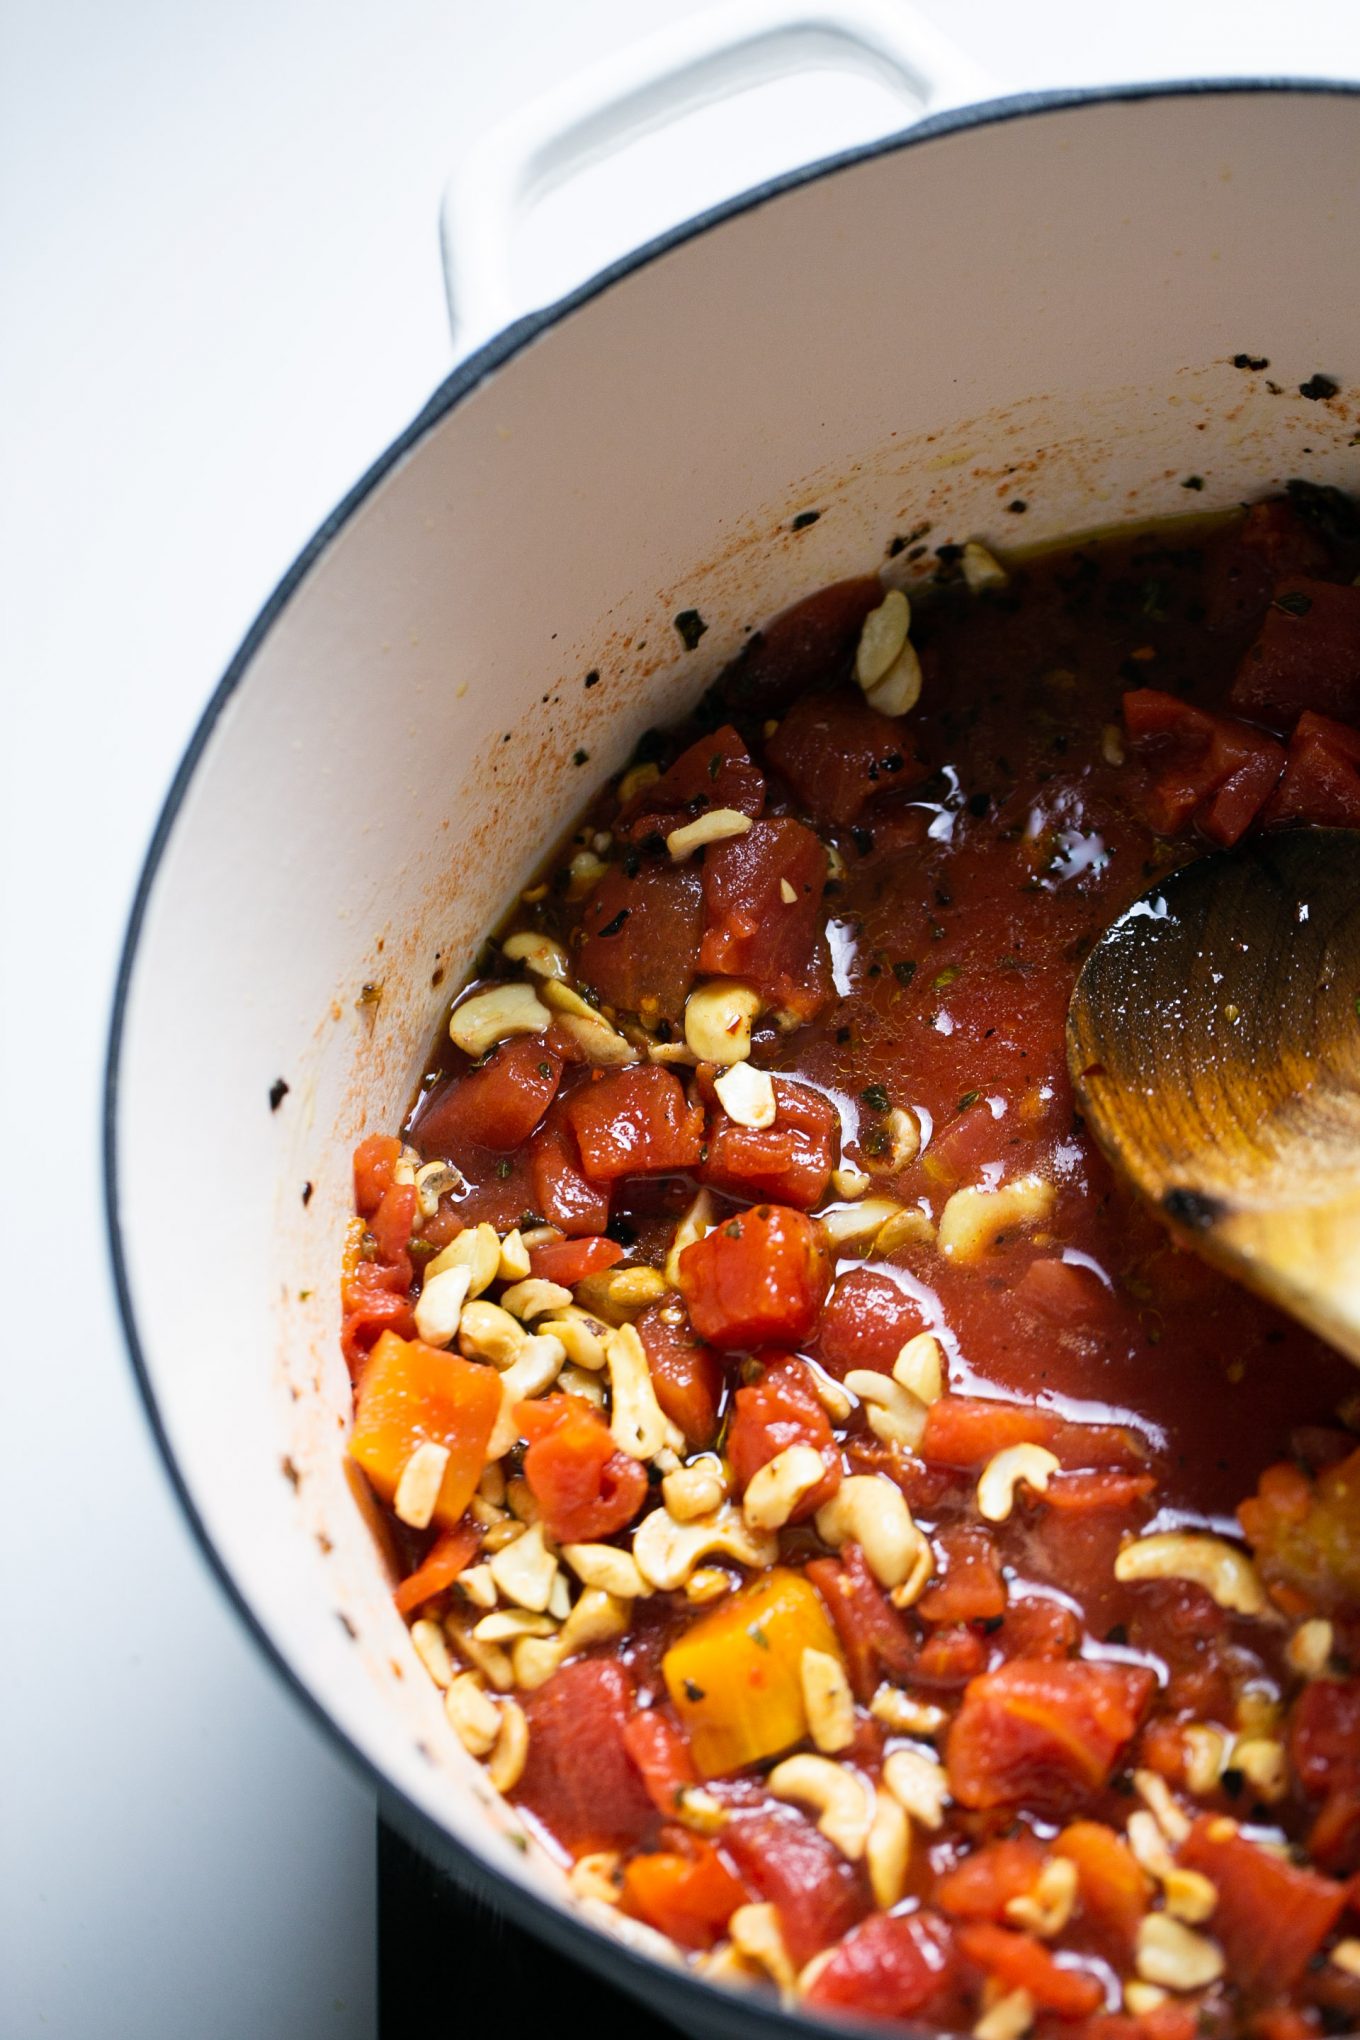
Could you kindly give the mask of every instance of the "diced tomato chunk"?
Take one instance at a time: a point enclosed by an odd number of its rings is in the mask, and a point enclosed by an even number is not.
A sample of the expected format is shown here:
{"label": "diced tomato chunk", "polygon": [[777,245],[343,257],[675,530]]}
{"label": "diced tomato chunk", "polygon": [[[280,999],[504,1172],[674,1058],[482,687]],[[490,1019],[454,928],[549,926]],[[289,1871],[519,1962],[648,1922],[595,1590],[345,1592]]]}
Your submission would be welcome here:
{"label": "diced tomato chunk", "polygon": [[811,1333],[830,1280],[829,1260],[819,1229],[804,1213],[776,1205],[760,1205],[722,1223],[682,1253],[679,1264],[680,1287],[698,1334],[720,1348],[801,1345]]}
{"label": "diced tomato chunk", "polygon": [[342,1282],[343,1319],[341,1337],[342,1350],[352,1377],[357,1377],[377,1339],[387,1330],[404,1340],[414,1338],[416,1329],[412,1302],[408,1294],[409,1268],[404,1280],[399,1272],[372,1262],[360,1261]]}
{"label": "diced tomato chunk", "polygon": [[1149,824],[1161,834],[1175,834],[1193,820],[1213,841],[1227,847],[1239,840],[1269,798],[1285,766],[1284,750],[1275,740],[1244,723],[1201,711],[1171,695],[1145,688],[1124,694],[1124,721],[1132,745],[1152,775],[1141,802]]}
{"label": "diced tomato chunk", "polygon": [[581,918],[584,940],[575,958],[578,975],[602,1000],[620,1010],[674,1020],[680,1017],[697,968],[702,926],[701,876],[697,865],[667,862],[641,861],[630,878],[626,867],[612,866],[588,899]]}
{"label": "diced tomato chunk", "polygon": [[1284,774],[1261,820],[1267,826],[1290,823],[1360,829],[1360,732],[1308,709],[1301,714],[1290,738]]}
{"label": "diced tomato chunk", "polygon": [[654,1806],[666,1818],[674,1817],[679,1809],[679,1795],[683,1789],[701,1783],[685,1730],[660,1708],[652,1707],[632,1714],[623,1730],[624,1746],[637,1768]]}
{"label": "diced tomato chunk", "polygon": [[1102,1983],[1090,1973],[1061,1965],[1052,1953],[1033,1937],[984,1922],[974,1922],[959,1928],[959,1944],[963,1954],[987,1974],[998,1979],[1009,1990],[1024,1989],[1037,2005],[1065,2019],[1087,2018],[1098,2010],[1105,1999]]}
{"label": "diced tomato chunk", "polygon": [[1238,1833],[1222,1831],[1224,1824],[1210,1815],[1196,1821],[1178,1856],[1182,1864],[1207,1876],[1220,1894],[1213,1918],[1213,1934],[1223,1947],[1234,1982],[1249,1996],[1271,1997],[1292,1989],[1337,1921],[1347,1900],[1344,1886],[1268,1853]]}
{"label": "diced tomato chunk", "polygon": [[707,1951],[722,1934],[733,1911],[745,1902],[748,1894],[712,1844],[685,1835],[683,1850],[661,1850],[631,1857],[624,1870],[622,1896],[623,1909],[659,1930],[684,1949]]}
{"label": "diced tomato chunk", "polygon": [[838,1279],[819,1320],[814,1351],[823,1365],[839,1379],[854,1368],[889,1373],[903,1345],[926,1327],[918,1302],[885,1272],[856,1267]]}
{"label": "diced tomato chunk", "polygon": [[1290,1593],[1301,1596],[1306,1607],[1337,1612],[1360,1598],[1360,1453],[1359,1449],[1320,1471],[1313,1481],[1298,1465],[1284,1461],[1266,1468],[1259,1479],[1257,1494],[1239,1504],[1238,1516],[1266,1582],[1275,1594]]}
{"label": "diced tomato chunk", "polygon": [[399,1270],[406,1283],[410,1282],[411,1270],[408,1248],[414,1230],[417,1204],[417,1194],[413,1185],[393,1183],[384,1193],[368,1223],[381,1261],[390,1269]]}
{"label": "diced tomato chunk", "polygon": [[651,835],[665,835],[711,809],[729,809],[756,819],[764,811],[765,776],[753,762],[739,733],[730,723],[693,743],[659,778],[641,789],[617,816],[613,833],[622,841],[641,842]]}
{"label": "diced tomato chunk", "polygon": [[841,581],[815,592],[763,626],[747,644],[725,680],[726,697],[746,711],[765,713],[777,710],[809,687],[824,686],[849,678],[864,616],[883,599],[883,587],[875,575]]}
{"label": "diced tomato chunk", "polygon": [[783,1937],[796,1968],[800,1968],[823,1948],[839,1940],[869,1909],[868,1892],[860,1871],[802,1815],[767,1813],[732,1818],[723,1829],[723,1848],[745,1881],[778,1910]]}
{"label": "diced tomato chunk", "polygon": [[422,1562],[394,1591],[394,1600],[399,1613],[410,1615],[426,1601],[446,1590],[469,1565],[481,1544],[481,1529],[470,1517],[465,1516],[455,1527],[440,1532]]}
{"label": "diced tomato chunk", "polygon": [[384,1194],[392,1185],[392,1171],[400,1155],[402,1143],[398,1137],[375,1133],[361,1142],[354,1155],[355,1200],[358,1212],[367,1219],[375,1212]]}
{"label": "diced tomato chunk", "polygon": [[521,1698],[529,1729],[528,1756],[515,1796],[573,1854],[628,1846],[641,1838],[654,1820],[653,1807],[623,1740],[623,1732],[637,1705],[633,1681],[625,1669],[612,1661],[582,1660],[564,1665],[541,1687]]}
{"label": "diced tomato chunk", "polygon": [[794,704],[767,745],[769,760],[788,781],[803,811],[820,823],[845,827],[858,823],[867,805],[879,795],[912,786],[921,776],[912,740],[901,721],[889,719],[870,708],[861,694],[848,692],[807,694]]}
{"label": "diced tomato chunk", "polygon": [[1360,588],[1291,574],[1277,583],[1260,634],[1240,663],[1228,698],[1232,708],[1246,714],[1291,726],[1305,708],[1350,722],[1360,720]]}
{"label": "diced tomato chunk", "polygon": [[543,1218],[571,1237],[601,1234],[609,1221],[609,1188],[590,1180],[584,1172],[574,1130],[559,1099],[531,1143],[530,1164],[536,1205]]}
{"label": "diced tomato chunk", "polygon": [[766,1199],[809,1211],[824,1198],[839,1154],[839,1116],[830,1102],[808,1085],[777,1076],[773,1080],[776,1105],[775,1124],[765,1129],[746,1128],[719,1111],[709,1126],[706,1160],[700,1171],[702,1179],[713,1187],[750,1200]]}
{"label": "diced tomato chunk", "polygon": [[834,1496],[842,1479],[840,1453],[827,1415],[816,1398],[807,1365],[793,1356],[769,1355],[761,1381],[737,1390],[726,1450],[738,1492],[743,1492],[757,1471],[790,1445],[807,1445],[820,1454],[826,1469],[823,1479],[796,1504],[789,1521],[805,1521]]}
{"label": "diced tomato chunk", "polygon": [[1081,1819],[1064,1828],[1053,1842],[1053,1853],[1072,1862],[1077,1869],[1079,1898],[1083,1918],[1105,1943],[1113,1959],[1126,1959],[1134,1947],[1138,1926],[1150,1903],[1152,1883],[1123,1837],[1101,1822]]}
{"label": "diced tomato chunk", "polygon": [[561,1078],[562,1060],[541,1037],[523,1037],[502,1043],[485,1062],[477,1064],[436,1091],[422,1107],[413,1129],[413,1138],[424,1154],[457,1159],[470,1145],[499,1153],[511,1151],[529,1137],[551,1104]]}
{"label": "diced tomato chunk", "polygon": [[1308,1840],[1311,1855],[1328,1871],[1347,1872],[1360,1868],[1360,1678],[1313,1679],[1304,1688],[1290,1713],[1289,1754],[1304,1792],[1323,1803]]}
{"label": "diced tomato chunk", "polygon": [[956,1994],[958,1975],[952,1935],[947,1923],[927,1911],[900,1915],[876,1914],[854,1930],[841,1942],[808,1989],[805,2002],[814,2007],[850,2012],[878,2019],[905,2020],[927,2011],[949,2029],[958,2024],[941,2001]]}
{"label": "diced tomato chunk", "polygon": [[1110,1471],[1060,1472],[1052,1476],[1044,1492],[1043,1501],[1048,1509],[1075,1514],[1088,1511],[1127,1508],[1152,1494],[1157,1486],[1156,1475],[1125,1473]]}
{"label": "diced tomato chunk", "polygon": [[956,1918],[1003,1923],[1009,1903],[1032,1892],[1045,1862],[1045,1850],[1033,1835],[1024,1832],[977,1848],[943,1876],[936,1886],[936,1900],[943,1910]]}
{"label": "diced tomato chunk", "polygon": [[850,1542],[843,1546],[838,1558],[812,1559],[805,1568],[832,1617],[855,1696],[864,1703],[871,1699],[884,1674],[902,1681],[913,1671],[917,1654],[907,1623],[874,1578],[858,1544]]}
{"label": "diced tomato chunk", "polygon": [[949,1732],[946,1759],[951,1789],[960,1804],[973,1809],[1020,1803],[1063,1809],[1105,1783],[1134,1734],[1157,1680],[1151,1671],[1138,1666],[1090,1662],[1016,1659],[970,1682]]}
{"label": "diced tomato chunk", "polygon": [[359,1380],[350,1452],[382,1499],[392,1501],[410,1455],[424,1442],[444,1447],[448,1457],[432,1516],[439,1528],[454,1529],[468,1506],[483,1468],[486,1447],[501,1402],[499,1377],[492,1368],[396,1335],[390,1329],[380,1335]]}
{"label": "diced tomato chunk", "polygon": [[1070,1467],[1138,1467],[1146,1455],[1136,1434],[1124,1427],[1077,1423],[1042,1409],[985,1398],[948,1394],[930,1406],[919,1452],[928,1463],[967,1471],[979,1466],[999,1451],[1017,1443],[1037,1443],[1051,1450]]}
{"label": "diced tomato chunk", "polygon": [[646,1470],[635,1460],[617,1450],[606,1422],[589,1402],[570,1394],[560,1393],[516,1405],[515,1414],[522,1436],[530,1442],[524,1456],[524,1476],[539,1505],[549,1534],[559,1542],[587,1542],[603,1538],[632,1520],[648,1492]]}
{"label": "diced tomato chunk", "polygon": [[916,1602],[916,1612],[921,1619],[934,1623],[989,1621],[1003,1615],[1007,1605],[1007,1591],[999,1569],[994,1541],[985,1530],[971,1526],[940,1531],[934,1539],[937,1579]]}
{"label": "diced tomato chunk", "polygon": [[570,1240],[548,1241],[529,1249],[531,1277],[571,1288],[590,1275],[605,1272],[623,1258],[624,1250],[620,1244],[604,1235]]}
{"label": "diced tomato chunk", "polygon": [[1198,2003],[1193,2000],[1187,2003],[1169,1999],[1136,2016],[1123,2013],[1102,2013],[1088,2020],[1081,2030],[1083,2040],[1198,2040],[1200,2029]]}
{"label": "diced tomato chunk", "polygon": [[1330,550],[1322,538],[1310,528],[1290,502],[1279,497],[1250,506],[1242,520],[1217,536],[1206,555],[1206,622],[1211,630],[1236,629],[1257,619],[1265,610],[1274,583],[1281,575],[1324,573],[1330,563]]}
{"label": "diced tomato chunk", "polygon": [[1036,1596],[1009,1601],[999,1629],[987,1632],[994,1647],[999,1647],[1004,1659],[1062,1659],[1076,1654],[1081,1640],[1081,1625],[1073,1611],[1063,1603]]}
{"label": "diced tomato chunk", "polygon": [[827,874],[827,855],[818,837],[794,819],[757,821],[747,834],[708,847],[703,868],[704,929],[699,955],[701,971],[747,980],[771,1004],[807,1020],[831,997],[833,989],[821,907]]}
{"label": "diced tomato chunk", "polygon": [[703,1140],[704,1118],[701,1107],[688,1103],[683,1085],[672,1072],[653,1064],[637,1064],[579,1085],[566,1100],[566,1115],[576,1135],[585,1173],[593,1180],[611,1182],[625,1175],[682,1171],[697,1165]]}
{"label": "diced tomato chunk", "polygon": [[722,1365],[713,1349],[698,1338],[690,1324],[674,1304],[651,1307],[637,1321],[637,1330],[644,1346],[656,1396],[664,1414],[682,1430],[690,1446],[703,1450],[712,1445],[717,1433],[724,1380]]}

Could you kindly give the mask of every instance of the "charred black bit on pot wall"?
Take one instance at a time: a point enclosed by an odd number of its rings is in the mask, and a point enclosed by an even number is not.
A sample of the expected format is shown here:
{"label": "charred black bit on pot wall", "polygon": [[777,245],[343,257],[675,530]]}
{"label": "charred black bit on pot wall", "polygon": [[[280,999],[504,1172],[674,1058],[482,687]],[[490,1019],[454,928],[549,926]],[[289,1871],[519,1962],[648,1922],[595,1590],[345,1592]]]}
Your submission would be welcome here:
{"label": "charred black bit on pot wall", "polygon": [[793,518],[790,527],[793,532],[798,532],[813,525],[819,520],[822,513],[818,510],[811,510],[799,513]]}
{"label": "charred black bit on pot wall", "polygon": [[674,624],[684,644],[687,651],[694,651],[709,627],[696,609],[689,609],[681,612],[674,617]]}
{"label": "charred black bit on pot wall", "polygon": [[290,1086],[284,1078],[278,1077],[271,1086],[268,1094],[271,1112],[277,1112],[284,1098],[289,1094]]}
{"label": "charred black bit on pot wall", "polygon": [[1338,395],[1340,386],[1333,378],[1320,373],[1314,373],[1309,379],[1298,386],[1299,394],[1312,401],[1324,401]]}

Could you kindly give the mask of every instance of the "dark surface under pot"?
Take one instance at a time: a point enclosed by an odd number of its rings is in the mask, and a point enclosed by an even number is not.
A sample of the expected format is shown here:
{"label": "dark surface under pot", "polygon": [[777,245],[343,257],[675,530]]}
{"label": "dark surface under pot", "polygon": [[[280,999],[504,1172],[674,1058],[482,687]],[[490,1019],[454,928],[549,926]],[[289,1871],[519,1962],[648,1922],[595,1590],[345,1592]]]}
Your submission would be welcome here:
{"label": "dark surface under pot", "polygon": [[452,2030],[520,2033],[593,2030],[605,2034],[626,2030],[630,2040],[678,2040],[678,2031],[594,1974],[570,1962],[540,1940],[519,1930],[498,1908],[463,1890],[380,1819],[378,1823],[378,1964],[379,2040],[426,2040]]}

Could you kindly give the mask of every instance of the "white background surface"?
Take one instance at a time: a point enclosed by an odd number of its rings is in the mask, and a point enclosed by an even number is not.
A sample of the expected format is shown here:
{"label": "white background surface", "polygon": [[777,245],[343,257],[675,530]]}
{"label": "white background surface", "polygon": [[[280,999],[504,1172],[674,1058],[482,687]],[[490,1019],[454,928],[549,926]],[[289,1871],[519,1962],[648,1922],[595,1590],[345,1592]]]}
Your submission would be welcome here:
{"label": "white background surface", "polygon": [[[126,909],[160,796],[206,696],[271,586],[322,516],[422,402],[450,364],[435,238],[438,194],[454,157],[514,104],[627,39],[695,10],[683,0],[396,0],[237,0],[229,7],[164,0],[9,0],[0,19],[0,233],[3,237],[3,720],[0,724],[4,976],[0,1015],[4,1158],[3,1621],[0,1733],[0,2033],[31,2040],[365,2040],[374,2030],[373,1808],[369,1796],[275,1684],[219,1596],[180,1521],[136,1401],[106,1278],[96,1123],[109,991]],[[1004,89],[1186,75],[1360,76],[1360,11],[1348,0],[1259,5],[1149,0],[1133,11],[1015,0],[922,0]],[[695,204],[667,183],[685,153],[661,150],[648,174],[597,178],[524,237],[519,270],[552,260],[556,287]],[[828,95],[815,128],[806,95],[788,101],[787,161],[891,119],[885,94],[865,85]],[[698,147],[704,203],[773,166],[743,157],[730,123]],[[224,1272],[192,1230],[192,1129],[187,1129],[185,1229],[166,1251],[202,1256],[205,1310]],[[456,1978],[456,1950],[434,1957]]]}

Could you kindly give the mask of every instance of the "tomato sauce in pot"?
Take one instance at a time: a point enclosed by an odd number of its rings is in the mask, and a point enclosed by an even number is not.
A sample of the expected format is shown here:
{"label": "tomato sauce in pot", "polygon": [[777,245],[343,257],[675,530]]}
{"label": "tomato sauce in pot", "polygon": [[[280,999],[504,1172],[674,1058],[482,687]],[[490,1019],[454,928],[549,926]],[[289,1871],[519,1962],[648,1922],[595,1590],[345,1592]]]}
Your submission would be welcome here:
{"label": "tomato sauce in pot", "polygon": [[754,636],[683,728],[649,734],[488,945],[403,1129],[362,1143],[344,1275],[344,1349],[357,1385],[352,1452],[387,1510],[402,1571],[395,1595],[459,1738],[565,1862],[574,1888],[648,1924],[715,1979],[793,1995],[805,2007],[999,2040],[1063,2034],[1098,2040],[1309,2040],[1360,2018],[1360,1394],[1344,1360],[1183,1249],[1109,1169],[1075,1113],[1063,1052],[1066,1008],[1081,961],[1109,923],[1159,875],[1257,828],[1360,823],[1360,515],[1339,492],[1301,484],[1227,522],[1172,525],[1002,565],[980,546],[940,548],[931,584],[909,602],[886,574],[825,589]]}

